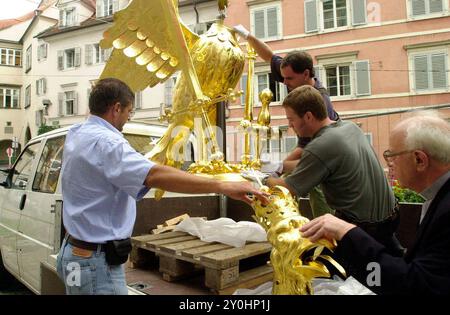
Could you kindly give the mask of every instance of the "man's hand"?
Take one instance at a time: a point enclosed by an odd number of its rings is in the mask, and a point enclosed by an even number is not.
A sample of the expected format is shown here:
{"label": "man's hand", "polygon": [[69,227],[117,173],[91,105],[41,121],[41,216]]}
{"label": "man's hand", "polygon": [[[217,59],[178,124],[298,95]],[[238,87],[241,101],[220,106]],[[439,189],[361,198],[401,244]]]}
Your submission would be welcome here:
{"label": "man's hand", "polygon": [[335,240],[339,241],[343,238],[345,234],[356,226],[340,219],[330,214],[326,214],[314,219],[300,228],[300,232],[302,232],[302,236],[309,239],[313,242],[315,242],[323,238],[330,240],[336,239]]}
{"label": "man's hand", "polygon": [[250,32],[243,26],[240,24],[233,27],[233,29],[240,35],[244,38],[247,39]]}
{"label": "man's hand", "polygon": [[221,186],[221,192],[229,197],[234,199],[243,201],[250,205],[251,205],[254,200],[252,197],[252,195],[261,201],[262,204],[265,205],[269,203],[268,194],[260,191],[254,188],[251,183],[247,182],[223,182]]}

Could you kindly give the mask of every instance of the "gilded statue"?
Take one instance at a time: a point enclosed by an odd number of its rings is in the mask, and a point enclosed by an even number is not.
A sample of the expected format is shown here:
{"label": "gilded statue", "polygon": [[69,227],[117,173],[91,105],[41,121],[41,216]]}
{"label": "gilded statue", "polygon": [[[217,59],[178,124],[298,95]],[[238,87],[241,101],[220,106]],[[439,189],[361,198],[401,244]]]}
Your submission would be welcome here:
{"label": "gilded statue", "polygon": [[300,215],[296,201],[293,199],[289,191],[285,187],[277,186],[270,188],[266,186],[262,186],[261,190],[265,191],[270,194],[270,202],[267,206],[262,205],[260,201],[255,201],[253,207],[255,214],[255,219],[267,232],[267,237],[272,246],[270,261],[274,271],[272,294],[295,295],[308,295],[313,294],[312,279],[319,277],[330,278],[330,273],[323,261],[327,261],[335,267],[341,274],[345,276],[345,271],[334,259],[327,255],[323,254],[324,247],[332,251],[335,247],[337,242],[323,239],[316,243],[313,243],[307,239],[303,238],[299,230],[300,227],[310,221],[305,217]]}
{"label": "gilded statue", "polygon": [[[260,168],[260,144],[266,134],[270,134],[270,121],[269,104],[273,96],[269,90],[259,95],[263,105],[257,121],[253,123],[253,74],[256,55],[249,46],[245,57],[238,43],[235,32],[223,24],[228,0],[218,0],[220,16],[205,34],[199,36],[188,29],[178,15],[178,0],[133,0],[126,9],[115,13],[113,25],[105,31],[101,45],[104,49],[114,47],[113,52],[100,77],[116,77],[128,84],[133,91],[137,92],[164,82],[179,72],[173,93],[172,108],[165,111],[164,118],[169,122],[167,131],[147,156],[155,162],[179,168],[183,165],[184,151],[190,135],[195,130],[196,122],[200,120],[201,130],[197,133],[199,158],[188,168],[191,173],[201,174],[224,180],[244,180],[240,175],[241,170],[251,170]],[[269,240],[273,246],[271,260],[274,271],[274,294],[312,294],[311,280],[315,277],[328,277],[330,272],[319,259],[324,259],[339,267],[330,257],[321,253],[324,248],[332,249],[335,245],[322,239],[319,243],[312,243],[301,237],[298,228],[309,220],[299,214],[297,205],[284,187],[264,188],[270,195],[271,203],[265,207],[255,200],[254,207],[257,221],[267,230]],[[245,130],[245,149],[242,163],[234,165],[225,162],[212,127],[216,125],[217,103],[234,99],[240,94],[233,92],[241,76],[245,63],[248,58],[248,76],[245,112],[241,125]],[[250,156],[250,134],[256,133],[256,159]],[[156,191],[156,199],[162,198],[163,191]]]}
{"label": "gilded statue", "polygon": [[[101,77],[118,77],[129,85],[132,90],[140,91],[149,86],[152,87],[169,79],[176,71],[180,71],[175,85],[171,110],[167,110],[165,117],[169,124],[167,131],[147,156],[155,162],[179,168],[183,165],[186,145],[193,130],[196,119],[202,123],[198,135],[200,159],[189,169],[193,173],[211,173],[240,171],[225,164],[223,154],[220,150],[214,131],[211,127],[216,125],[217,103],[237,97],[233,91],[241,76],[245,62],[244,54],[238,44],[234,31],[223,24],[224,12],[228,1],[219,0],[220,18],[209,29],[206,34],[199,36],[188,29],[182,22],[178,14],[178,0],[133,0],[128,7],[114,15],[114,24],[105,33],[100,45],[104,48],[115,47],[114,51],[103,72]],[[157,193],[157,199],[163,195],[161,191]]]}

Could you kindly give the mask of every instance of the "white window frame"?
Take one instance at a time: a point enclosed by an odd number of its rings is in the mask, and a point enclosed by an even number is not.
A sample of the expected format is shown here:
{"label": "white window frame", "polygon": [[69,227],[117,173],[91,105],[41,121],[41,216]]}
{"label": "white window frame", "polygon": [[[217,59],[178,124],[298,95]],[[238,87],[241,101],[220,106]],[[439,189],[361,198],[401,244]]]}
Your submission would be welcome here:
{"label": "white window frame", "polygon": [[[258,39],[265,41],[280,40],[283,36],[283,18],[281,2],[279,1],[275,1],[267,4],[255,5],[250,7],[250,11],[251,31],[252,34],[256,34],[255,23],[255,11],[264,10],[265,22],[265,31],[264,29],[265,36]],[[267,12],[268,10],[276,7],[278,14],[277,18],[278,20],[277,27],[278,33],[274,36],[268,36]]]}
{"label": "white window frame", "polygon": [[426,2],[425,5],[426,10],[425,14],[413,16],[412,4],[412,0],[406,0],[407,4],[406,3],[407,11],[407,16],[408,20],[417,20],[435,18],[441,16],[446,16],[450,14],[449,5],[449,4],[448,0],[443,0],[443,10],[442,12],[430,13],[430,6],[429,4],[430,0],[423,0]]}
{"label": "white window frame", "polygon": [[36,81],[36,93],[38,96],[45,95],[46,93],[46,78],[42,78]]}
{"label": "white window frame", "polygon": [[[267,84],[266,85],[263,89],[266,88],[270,88],[270,71],[259,71],[254,73],[254,104],[260,104],[259,95],[259,93],[263,90],[259,88],[259,77],[262,76],[266,76],[267,80]],[[274,80],[274,83],[278,89],[279,93],[279,98],[277,101],[276,93],[274,93],[272,102],[270,103],[281,103],[288,93],[286,87],[283,82],[279,82]],[[244,106],[245,104],[245,99],[244,101]]]}
{"label": "white window frame", "polygon": [[[119,0],[97,0],[96,3],[96,17],[99,18],[103,18],[111,16],[116,12],[120,10],[120,4]],[[111,12],[105,12],[105,8],[110,9]]]}
{"label": "white window frame", "polygon": [[[76,96],[75,98],[76,91],[74,90],[70,90],[72,91],[65,91],[64,94],[63,106],[64,112],[64,116],[74,116]],[[68,106],[71,101],[72,111],[70,114],[68,111]],[[68,98],[68,95],[71,93],[72,98]]]}
{"label": "white window frame", "polygon": [[[0,108],[9,109],[19,109],[20,107],[20,89],[18,88],[4,87],[0,87],[2,100]],[[9,107],[6,107],[6,101],[9,93],[10,101]],[[15,102],[16,106],[13,106]]]}
{"label": "white window frame", "polygon": [[[354,79],[352,73],[353,72],[353,68],[352,63],[343,63],[329,64],[323,67],[324,80],[322,83],[326,86],[328,86],[327,74],[326,73],[326,68],[332,67],[336,67],[337,79],[337,89],[338,95],[334,95],[332,96],[329,88],[327,88],[328,92],[330,93],[330,97],[332,97],[335,99],[339,99],[352,97],[354,94],[354,83],[353,85]],[[340,95],[340,72],[340,67],[348,67],[349,69],[350,90],[350,94]]]}
{"label": "white window frame", "polygon": [[331,100],[347,100],[362,97],[367,95],[371,95],[371,77],[369,72],[369,94],[365,94],[357,95],[357,80],[355,72],[355,63],[362,61],[369,61],[367,60],[361,60],[357,58],[357,54],[353,53],[349,53],[348,55],[340,56],[330,56],[324,57],[316,56],[316,59],[318,59],[318,64],[315,66],[316,78],[319,78],[323,85],[329,92],[327,85],[327,78],[326,74],[325,67],[332,66],[349,66],[350,74],[350,87],[351,91],[350,95],[336,96],[330,96]]}
{"label": "white window frame", "polygon": [[70,7],[68,8],[60,9],[60,17],[59,26],[62,27],[67,27],[76,26],[78,23],[78,19],[76,7]]}
{"label": "white window frame", "polygon": [[[75,67],[75,57],[76,51],[75,53],[75,48],[71,48],[73,49],[68,49],[64,50],[64,69],[74,69]],[[72,57],[68,55],[71,51],[73,53]],[[69,62],[72,58],[72,62],[70,66],[69,63]]]}
{"label": "white window frame", "polygon": [[[410,88],[410,92],[414,94],[426,94],[440,92],[446,92],[450,91],[450,59],[449,54],[450,48],[447,46],[438,46],[434,47],[429,47],[425,48],[415,49],[408,50],[408,57],[409,69],[412,71],[409,71]],[[428,61],[431,55],[435,55],[437,54],[444,54],[447,58],[445,59],[446,65],[446,87],[441,88],[437,88],[429,87],[428,89],[424,89],[416,90],[415,72],[415,68],[414,59],[417,56],[422,56],[426,55]],[[430,79],[431,73],[429,73],[428,80],[429,86],[431,82]]]}
{"label": "white window frame", "polygon": [[46,43],[40,43],[38,47],[38,55],[37,57],[38,61],[43,61],[47,59],[48,51],[48,44]]}
{"label": "white window frame", "polygon": [[332,0],[334,8],[333,9],[334,26],[331,28],[325,28],[324,13],[323,6],[324,0],[320,0],[319,3],[320,28],[323,32],[331,32],[344,29],[348,29],[348,28],[352,27],[351,14],[351,4],[349,0],[345,0],[346,2],[346,14],[347,24],[344,26],[337,26],[337,18],[336,9],[335,5],[337,0]]}
{"label": "white window frame", "polygon": [[[2,66],[6,66],[21,67],[22,65],[22,51],[18,49],[6,48],[0,48],[0,65]],[[19,63],[17,66],[16,63],[16,58],[19,58]],[[3,57],[5,62],[2,62]],[[12,59],[12,63],[11,64],[10,59]]]}

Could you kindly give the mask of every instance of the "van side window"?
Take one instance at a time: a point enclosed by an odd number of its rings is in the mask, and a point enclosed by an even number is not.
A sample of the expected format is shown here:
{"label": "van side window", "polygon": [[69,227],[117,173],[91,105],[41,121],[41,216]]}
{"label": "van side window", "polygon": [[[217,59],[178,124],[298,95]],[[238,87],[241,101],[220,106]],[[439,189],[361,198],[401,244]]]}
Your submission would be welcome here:
{"label": "van side window", "polygon": [[33,184],[33,191],[37,191],[47,193],[55,193],[61,169],[63,148],[64,146],[65,136],[61,136],[56,138],[48,139],[44,147],[37,169]]}
{"label": "van side window", "polygon": [[26,147],[22,155],[21,155],[14,168],[12,179],[12,189],[25,190],[31,175],[33,163],[34,159],[35,159],[41,143],[39,142],[30,145]]}

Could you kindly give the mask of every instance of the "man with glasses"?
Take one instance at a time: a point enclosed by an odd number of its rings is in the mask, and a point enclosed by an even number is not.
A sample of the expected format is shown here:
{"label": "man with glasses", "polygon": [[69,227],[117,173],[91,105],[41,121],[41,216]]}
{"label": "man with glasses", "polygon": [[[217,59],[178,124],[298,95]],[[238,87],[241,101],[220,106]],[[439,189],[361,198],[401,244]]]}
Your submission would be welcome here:
{"label": "man with glasses", "polygon": [[315,219],[301,228],[303,236],[315,241],[321,238],[336,239],[338,243],[336,253],[345,257],[350,262],[355,273],[351,274],[364,284],[371,270],[367,264],[378,264],[380,272],[379,285],[370,287],[372,291],[381,294],[450,294],[450,127],[449,123],[437,117],[421,115],[409,118],[399,123],[393,130],[390,137],[390,149],[385,151],[383,155],[401,185],[420,193],[426,200],[423,206],[415,242],[402,258],[392,256],[386,250],[384,246],[358,227],[328,214]]}

